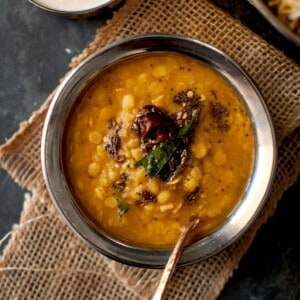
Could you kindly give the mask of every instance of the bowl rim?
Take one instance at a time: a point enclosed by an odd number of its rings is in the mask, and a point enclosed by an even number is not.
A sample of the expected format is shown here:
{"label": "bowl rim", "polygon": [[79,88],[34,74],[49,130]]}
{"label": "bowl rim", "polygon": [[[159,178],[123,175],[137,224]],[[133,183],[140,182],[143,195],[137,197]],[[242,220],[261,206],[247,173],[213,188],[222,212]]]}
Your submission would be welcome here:
{"label": "bowl rim", "polygon": [[92,16],[96,14],[103,9],[109,7],[117,2],[122,0],[105,0],[105,2],[100,4],[96,5],[93,7],[86,9],[66,10],[62,10],[43,4],[38,0],[28,0],[29,2],[38,7],[46,11],[58,14],[64,16],[72,17],[87,16]]}
{"label": "bowl rim", "polygon": [[47,113],[42,135],[41,153],[42,169],[47,189],[55,205],[63,218],[76,234],[88,244],[99,252],[117,261],[134,266],[152,268],[163,268],[170,254],[170,250],[155,249],[147,248],[143,249],[127,245],[108,236],[105,232],[101,232],[90,224],[81,214],[73,201],[64,176],[60,160],[60,143],[63,132],[63,128],[67,113],[71,108],[77,97],[87,84],[105,68],[109,65],[128,57],[147,52],[156,51],[176,52],[196,58],[207,63],[224,76],[239,93],[248,111],[253,124],[256,138],[255,156],[252,174],[242,198],[222,226],[210,235],[187,247],[179,260],[178,265],[186,265],[200,261],[218,253],[238,239],[251,225],[262,207],[269,193],[274,178],[277,156],[276,138],[272,120],[262,96],[249,75],[227,55],[213,47],[197,40],[184,36],[161,33],[132,36],[113,43],[101,49],[88,58],[71,71],[59,86]]}

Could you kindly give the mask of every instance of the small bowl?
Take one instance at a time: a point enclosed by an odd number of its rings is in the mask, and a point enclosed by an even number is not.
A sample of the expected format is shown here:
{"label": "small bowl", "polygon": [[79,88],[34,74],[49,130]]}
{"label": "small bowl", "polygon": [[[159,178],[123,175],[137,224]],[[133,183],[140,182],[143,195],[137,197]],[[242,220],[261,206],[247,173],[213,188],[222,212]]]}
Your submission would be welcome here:
{"label": "small bowl", "polygon": [[170,51],[193,57],[208,64],[226,78],[239,93],[247,110],[253,124],[255,140],[255,156],[252,174],[242,198],[225,221],[223,225],[209,235],[186,248],[180,260],[178,265],[186,265],[202,260],[215,254],[231,244],[244,233],[253,221],[262,207],[267,196],[273,179],[276,162],[276,144],[274,131],[271,119],[266,106],[261,95],[248,75],[238,65],[222,52],[203,43],[186,37],[167,34],[146,34],[125,39],[102,49],[83,62],[69,74],[59,87],[48,112],[44,127],[42,141],[42,163],[43,173],[50,196],[68,225],[89,245],[111,258],[124,263],[140,267],[157,268],[165,266],[171,250],[152,249],[136,247],[117,240],[92,224],[81,212],[76,205],[68,186],[63,170],[61,149],[65,122],[69,112],[77,98],[86,86],[103,70],[109,66],[126,58],[152,51]]}
{"label": "small bowl", "polygon": [[90,0],[86,1],[78,0],[73,1],[45,0],[28,0],[30,2],[38,7],[47,11],[66,16],[73,18],[80,17],[88,17],[93,16],[98,14],[106,8],[111,8],[118,4],[122,0]]}

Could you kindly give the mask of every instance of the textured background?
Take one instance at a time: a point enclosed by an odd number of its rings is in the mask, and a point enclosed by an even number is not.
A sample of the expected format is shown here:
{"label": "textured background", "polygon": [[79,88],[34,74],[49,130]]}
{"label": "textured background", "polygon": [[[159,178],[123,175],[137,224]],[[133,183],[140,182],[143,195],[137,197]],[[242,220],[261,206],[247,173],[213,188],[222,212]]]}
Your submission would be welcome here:
{"label": "textured background", "polygon": [[[28,118],[33,110],[37,109],[42,103],[68,69],[68,63],[73,56],[79,53],[93,39],[96,28],[100,27],[111,14],[106,12],[103,16],[87,20],[71,20],[45,12],[31,5],[28,1],[2,0],[2,12],[0,16],[0,68],[1,72],[0,89],[0,145],[17,130],[19,122]],[[248,253],[243,259],[240,267],[229,282],[219,299],[300,299],[299,285],[300,279],[300,246],[299,235],[295,229],[300,227],[300,221],[298,217],[300,188],[299,181],[285,195],[279,205],[276,215],[261,229]],[[253,7],[245,1],[231,1],[213,1],[239,19],[264,38],[300,64],[300,50],[289,43],[268,24]],[[23,192],[1,169],[0,174],[0,239],[8,232],[13,224],[18,222],[23,203]]]}

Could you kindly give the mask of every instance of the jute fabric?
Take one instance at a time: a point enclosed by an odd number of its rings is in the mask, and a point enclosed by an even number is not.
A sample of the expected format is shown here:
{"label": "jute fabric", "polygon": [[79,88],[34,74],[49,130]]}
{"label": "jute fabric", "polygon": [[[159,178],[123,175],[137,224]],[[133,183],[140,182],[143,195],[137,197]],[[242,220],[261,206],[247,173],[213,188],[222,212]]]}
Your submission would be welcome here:
{"label": "jute fabric", "polygon": [[[295,181],[300,169],[299,129],[300,119],[300,67],[294,63],[238,22],[206,0],[143,0],[127,0],[124,5],[105,26],[98,30],[94,41],[78,56],[71,61],[71,69],[96,51],[116,40],[136,34],[148,32],[166,32],[184,35],[198,39],[220,49],[235,60],[248,72],[262,92],[275,124],[278,143],[278,162],[275,181],[270,195],[262,211],[250,229],[234,244],[220,253],[200,263],[177,269],[173,277],[167,293],[168,299],[216,299],[224,285],[238,266],[240,260],[251,244],[259,228],[274,213],[278,201],[286,189]],[[24,205],[19,224],[13,227],[10,240],[0,260],[0,299],[146,299],[150,297],[162,271],[129,267],[113,261],[99,254],[82,242],[65,224],[60,218],[47,193],[41,171],[40,154],[40,145],[42,129],[46,113],[53,96],[54,91],[39,110],[35,112],[27,122],[22,123],[18,132],[0,148],[0,163],[21,187],[25,188],[30,192],[25,196]]]}

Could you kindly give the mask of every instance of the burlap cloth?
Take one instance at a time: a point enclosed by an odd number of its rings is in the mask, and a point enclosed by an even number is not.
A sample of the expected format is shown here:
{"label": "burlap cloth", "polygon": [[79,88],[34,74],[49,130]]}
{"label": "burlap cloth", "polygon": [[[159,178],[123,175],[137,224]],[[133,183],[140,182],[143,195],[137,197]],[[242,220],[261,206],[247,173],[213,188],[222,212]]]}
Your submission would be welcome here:
{"label": "burlap cloth", "polygon": [[[270,196],[263,210],[250,230],[231,246],[217,255],[200,263],[178,269],[173,276],[168,292],[168,299],[213,299],[217,297],[251,243],[259,227],[273,214],[277,204],[283,193],[295,180],[299,173],[300,163],[299,147],[300,101],[300,68],[257,36],[207,1],[169,0],[128,0],[125,4],[104,27],[97,31],[95,40],[77,57],[72,60],[71,67],[75,66],[98,49],[118,39],[131,35],[148,32],[169,32],[186,35],[198,39],[218,48],[226,53],[239,63],[252,77],[262,92],[275,123],[279,147],[279,159],[275,182]],[[21,186],[26,188],[31,192],[26,195],[19,225],[13,227],[10,241],[0,260],[0,299],[145,299],[151,295],[161,273],[161,270],[149,270],[130,267],[117,263],[97,253],[86,245],[70,231],[60,218],[46,191],[41,172],[40,155],[40,143],[42,127],[47,110],[52,98],[52,93],[41,108],[26,122],[22,123],[18,132],[0,148],[0,163]]]}

